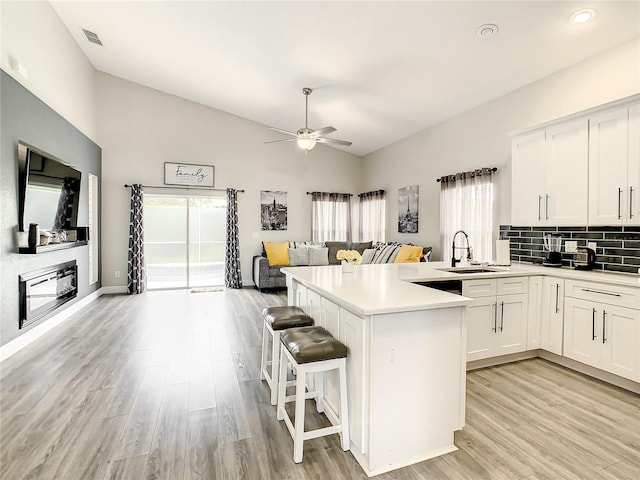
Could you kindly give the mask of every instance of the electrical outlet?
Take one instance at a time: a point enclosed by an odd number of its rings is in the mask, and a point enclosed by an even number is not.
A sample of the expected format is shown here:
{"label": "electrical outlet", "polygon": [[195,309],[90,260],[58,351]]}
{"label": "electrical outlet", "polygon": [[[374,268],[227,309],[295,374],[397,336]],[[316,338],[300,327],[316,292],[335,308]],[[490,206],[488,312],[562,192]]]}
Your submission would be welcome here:
{"label": "electrical outlet", "polygon": [[258,239],[259,237],[259,232],[253,232],[252,236],[253,236],[254,239]]}
{"label": "electrical outlet", "polygon": [[114,272],[115,278],[120,278],[120,271],[116,271]]}
{"label": "electrical outlet", "polygon": [[595,242],[588,242],[588,248],[593,249],[595,251],[597,247],[597,243]]}
{"label": "electrical outlet", "polygon": [[577,251],[577,241],[566,241],[565,244],[565,251],[568,253],[572,253]]}

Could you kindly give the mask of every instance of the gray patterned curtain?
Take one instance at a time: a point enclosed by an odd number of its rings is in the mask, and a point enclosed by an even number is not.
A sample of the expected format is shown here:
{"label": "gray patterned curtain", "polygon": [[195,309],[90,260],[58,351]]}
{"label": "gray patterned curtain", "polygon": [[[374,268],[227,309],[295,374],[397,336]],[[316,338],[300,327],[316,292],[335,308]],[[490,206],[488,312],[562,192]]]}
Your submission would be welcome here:
{"label": "gray patterned curtain", "polygon": [[128,273],[127,288],[129,294],[139,294],[144,292],[146,288],[146,276],[144,254],[143,204],[143,189],[141,184],[132,184],[131,189],[130,225],[129,236],[128,263]]}
{"label": "gray patterned curtain", "polygon": [[225,267],[225,286],[229,288],[242,288],[239,246],[238,229],[237,202],[237,190],[230,188],[226,189],[227,205],[226,232]]}

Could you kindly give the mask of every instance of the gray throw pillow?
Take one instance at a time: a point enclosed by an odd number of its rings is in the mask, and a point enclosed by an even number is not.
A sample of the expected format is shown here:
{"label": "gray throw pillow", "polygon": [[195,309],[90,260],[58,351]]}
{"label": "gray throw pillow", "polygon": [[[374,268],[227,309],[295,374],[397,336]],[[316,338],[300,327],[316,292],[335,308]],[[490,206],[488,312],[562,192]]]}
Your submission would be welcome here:
{"label": "gray throw pillow", "polygon": [[301,248],[289,248],[290,266],[305,266],[309,265],[309,249],[305,247]]}
{"label": "gray throw pillow", "polygon": [[326,247],[328,247],[328,258],[329,264],[336,265],[341,263],[336,257],[337,252],[340,250],[349,250],[349,242],[325,242]]}
{"label": "gray throw pillow", "polygon": [[308,249],[309,257],[309,265],[314,266],[325,265],[329,265],[328,257],[328,253],[329,249],[326,247],[311,247]]}

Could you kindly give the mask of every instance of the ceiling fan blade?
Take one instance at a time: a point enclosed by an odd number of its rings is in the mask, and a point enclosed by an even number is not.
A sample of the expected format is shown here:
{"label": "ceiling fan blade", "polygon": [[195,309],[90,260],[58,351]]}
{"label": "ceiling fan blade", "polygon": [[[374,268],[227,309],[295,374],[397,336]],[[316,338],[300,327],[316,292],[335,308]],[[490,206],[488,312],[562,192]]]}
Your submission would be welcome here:
{"label": "ceiling fan blade", "polygon": [[311,135],[316,136],[318,136],[332,133],[338,130],[335,128],[331,126],[327,126],[327,127],[322,128],[311,132]]}
{"label": "ceiling fan blade", "polygon": [[353,142],[330,138],[320,137],[319,136],[316,140],[320,143],[329,143],[347,146],[351,146]]}
{"label": "ceiling fan blade", "polygon": [[274,127],[267,127],[270,129],[283,133],[294,136],[298,137],[297,133],[292,132],[281,129]]}
{"label": "ceiling fan blade", "polygon": [[263,142],[264,144],[271,143],[288,142],[296,141],[298,139],[294,138],[291,138],[293,139],[282,139],[269,141],[265,141]]}

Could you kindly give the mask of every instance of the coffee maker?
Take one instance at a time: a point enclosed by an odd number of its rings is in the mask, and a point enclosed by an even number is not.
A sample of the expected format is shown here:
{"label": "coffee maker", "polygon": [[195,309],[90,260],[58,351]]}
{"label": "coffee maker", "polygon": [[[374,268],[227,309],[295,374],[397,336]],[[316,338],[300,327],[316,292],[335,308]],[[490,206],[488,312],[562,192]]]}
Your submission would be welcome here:
{"label": "coffee maker", "polygon": [[558,233],[552,233],[543,235],[545,252],[547,252],[545,259],[542,264],[543,266],[556,267],[561,267],[562,265],[561,249],[562,243],[562,235]]}

